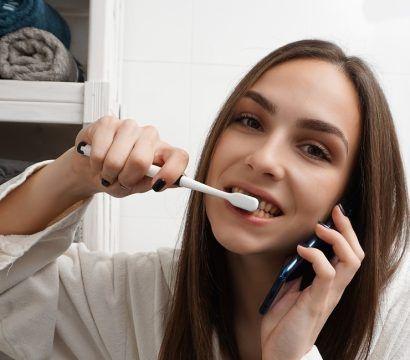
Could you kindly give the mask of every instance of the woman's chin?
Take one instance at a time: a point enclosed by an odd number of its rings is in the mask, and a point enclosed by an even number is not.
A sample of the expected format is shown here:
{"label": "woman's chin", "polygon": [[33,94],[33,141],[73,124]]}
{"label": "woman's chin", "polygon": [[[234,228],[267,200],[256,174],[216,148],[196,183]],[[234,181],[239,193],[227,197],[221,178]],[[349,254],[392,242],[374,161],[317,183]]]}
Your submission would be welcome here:
{"label": "woman's chin", "polygon": [[265,247],[259,239],[242,239],[237,237],[233,239],[230,237],[228,238],[221,236],[215,238],[222,247],[231,252],[240,255],[248,255],[255,254],[264,253],[268,251],[272,251],[273,250]]}

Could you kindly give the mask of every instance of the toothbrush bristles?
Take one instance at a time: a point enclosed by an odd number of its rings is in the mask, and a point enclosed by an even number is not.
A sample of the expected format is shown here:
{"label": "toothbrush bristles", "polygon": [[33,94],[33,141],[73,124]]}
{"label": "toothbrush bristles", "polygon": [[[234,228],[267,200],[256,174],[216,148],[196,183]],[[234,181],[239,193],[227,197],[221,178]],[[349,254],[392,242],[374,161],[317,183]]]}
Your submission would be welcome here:
{"label": "toothbrush bristles", "polygon": [[242,209],[252,212],[258,209],[259,203],[259,201],[255,198],[251,196],[240,193],[231,193],[231,198],[230,200],[231,204]]}

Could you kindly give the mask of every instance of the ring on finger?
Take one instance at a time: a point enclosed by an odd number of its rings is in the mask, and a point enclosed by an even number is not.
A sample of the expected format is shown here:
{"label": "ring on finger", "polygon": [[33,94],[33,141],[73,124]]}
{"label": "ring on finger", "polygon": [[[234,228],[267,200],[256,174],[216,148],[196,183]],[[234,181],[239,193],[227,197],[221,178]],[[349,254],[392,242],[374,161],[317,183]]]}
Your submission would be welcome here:
{"label": "ring on finger", "polygon": [[130,191],[131,189],[123,185],[119,182],[120,187],[125,190]]}

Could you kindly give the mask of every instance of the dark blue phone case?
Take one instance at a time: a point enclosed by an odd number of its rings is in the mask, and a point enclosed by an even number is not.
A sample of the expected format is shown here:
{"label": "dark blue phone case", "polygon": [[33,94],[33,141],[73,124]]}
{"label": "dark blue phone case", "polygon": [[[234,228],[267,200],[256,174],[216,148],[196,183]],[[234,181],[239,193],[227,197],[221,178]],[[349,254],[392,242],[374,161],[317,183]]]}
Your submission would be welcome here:
{"label": "dark blue phone case", "polygon": [[[311,284],[315,276],[315,273],[313,269],[312,264],[296,254],[296,255],[286,262],[265,298],[259,309],[259,313],[262,315],[266,314],[277,295],[284,284],[302,276],[302,281],[299,289],[302,290]],[[327,259],[331,260],[335,256],[332,246],[322,240],[314,233],[309,239],[301,243],[302,246],[320,249],[325,255]],[[331,228],[334,228],[334,224],[331,215],[325,224]]]}

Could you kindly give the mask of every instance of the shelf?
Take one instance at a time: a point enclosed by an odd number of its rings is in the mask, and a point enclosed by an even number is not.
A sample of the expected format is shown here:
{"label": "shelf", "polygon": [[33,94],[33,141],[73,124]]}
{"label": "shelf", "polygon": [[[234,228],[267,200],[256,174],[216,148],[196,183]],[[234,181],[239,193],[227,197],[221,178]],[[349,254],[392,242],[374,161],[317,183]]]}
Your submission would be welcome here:
{"label": "shelf", "polygon": [[47,0],[48,5],[49,4],[58,11],[60,12],[75,13],[87,13],[88,15],[89,9],[89,1],[87,0],[73,0],[69,1],[63,0]]}
{"label": "shelf", "polygon": [[84,83],[56,82],[30,81],[0,80],[0,121],[19,122],[32,122],[70,124],[82,124],[84,111]]}

